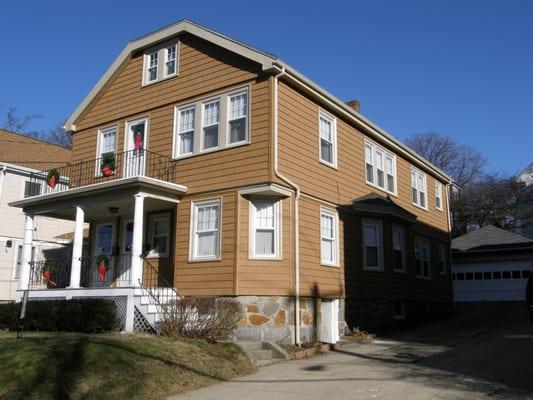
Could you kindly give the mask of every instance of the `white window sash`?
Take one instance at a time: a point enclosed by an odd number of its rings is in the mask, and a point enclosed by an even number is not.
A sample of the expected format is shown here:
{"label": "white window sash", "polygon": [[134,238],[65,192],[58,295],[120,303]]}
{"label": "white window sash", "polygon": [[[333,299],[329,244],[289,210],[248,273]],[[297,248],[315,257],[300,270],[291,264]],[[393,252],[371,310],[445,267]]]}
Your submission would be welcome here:
{"label": "white window sash", "polygon": [[[178,156],[181,156],[191,154],[194,152],[194,146],[196,115],[196,106],[187,106],[189,107],[184,107],[177,110],[177,148]],[[184,151],[183,146],[183,137],[191,135],[191,151]],[[187,115],[188,121],[184,123],[185,116]],[[186,123],[192,126],[185,126]]]}
{"label": "white window sash", "polygon": [[[383,268],[383,257],[382,252],[383,248],[382,233],[382,222],[375,220],[368,220],[364,219],[362,224],[363,230],[362,234],[363,238],[363,269],[370,271],[381,271]],[[375,267],[374,265],[370,266],[368,264],[368,259],[367,248],[371,247],[376,249],[377,264]],[[375,242],[370,241],[371,238],[367,235],[367,228],[375,228]]]}
{"label": "white window sash", "polygon": [[[277,199],[264,200],[256,199],[250,201],[250,222],[251,226],[250,243],[250,258],[255,259],[281,259],[281,254],[280,244],[281,242],[281,200]],[[257,236],[258,232],[272,232],[273,248],[271,253],[267,253],[259,252],[257,248]],[[271,211],[271,215],[261,216],[256,205],[270,203]],[[270,220],[268,224],[261,223],[260,219]]]}
{"label": "white window sash", "polygon": [[[321,263],[330,266],[338,266],[339,251],[338,234],[338,216],[336,212],[325,210],[321,210],[320,217],[320,229],[321,251]],[[326,258],[324,243],[331,247],[330,252],[330,259]],[[331,225],[328,227],[329,235],[325,233],[326,228],[324,225],[324,220],[329,220]]]}
{"label": "white window sash", "polygon": [[[328,115],[323,112],[319,112],[319,157],[320,161],[330,166],[336,167],[337,163],[337,134],[336,119]],[[323,142],[329,150],[327,157],[331,157],[331,160],[328,160],[322,150]]]}
{"label": "white window sash", "polygon": [[[155,251],[154,249],[150,249],[148,256],[151,257],[166,257],[169,255],[170,235],[170,217],[167,213],[166,215],[156,215],[150,216],[149,233],[149,242],[151,247],[155,239],[161,238],[165,238],[166,243],[165,247],[167,251],[161,252]],[[159,234],[155,232],[155,228],[158,223],[165,223],[165,232]]]}
{"label": "white window sash", "polygon": [[[177,44],[173,44],[175,45],[167,46],[165,49],[165,66],[164,73],[165,77],[169,77],[174,75],[176,74],[177,66]],[[173,71],[169,73],[168,71],[169,67],[173,62]]]}
{"label": "white window sash", "polygon": [[[248,107],[249,102],[248,97],[248,91],[241,91],[243,92],[233,93],[227,96],[228,121],[226,130],[227,130],[226,136],[228,145],[233,145],[241,143],[246,142],[248,137]],[[234,122],[243,119],[244,129],[244,136],[242,140],[232,141],[231,138],[231,130],[232,122]],[[233,100],[235,99],[243,99],[239,104],[238,102],[238,107],[234,108],[236,104]]]}
{"label": "white window sash", "polygon": [[[221,239],[220,229],[221,225],[221,200],[209,200],[211,201],[193,202],[192,205],[193,211],[191,214],[191,248],[190,253],[191,255],[190,260],[213,260],[220,259],[220,255],[221,247],[220,243]],[[206,208],[212,208],[216,210],[215,221],[215,226],[211,227],[199,227],[199,218],[200,210]],[[214,247],[211,252],[213,254],[205,255],[199,254],[200,237],[206,237],[210,234],[213,234],[213,245]]]}
{"label": "white window sash", "polygon": [[396,156],[388,151],[365,139],[365,173],[366,183],[390,194],[396,195]]}
{"label": "white window sash", "polygon": [[429,208],[428,207],[427,188],[427,176],[426,174],[412,168],[411,175],[411,185],[413,193],[412,196],[413,196],[412,200],[413,204],[425,209]]}

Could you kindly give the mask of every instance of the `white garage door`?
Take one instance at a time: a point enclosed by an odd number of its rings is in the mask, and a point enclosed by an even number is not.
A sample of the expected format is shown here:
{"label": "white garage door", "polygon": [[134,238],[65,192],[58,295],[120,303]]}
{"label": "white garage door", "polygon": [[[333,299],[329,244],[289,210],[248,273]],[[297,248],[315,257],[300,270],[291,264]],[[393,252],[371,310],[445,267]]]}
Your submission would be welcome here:
{"label": "white garage door", "polygon": [[525,292],[528,279],[531,273],[531,260],[515,260],[507,262],[463,263],[454,265],[452,277],[453,281],[454,299],[458,302],[481,301],[525,301]]}

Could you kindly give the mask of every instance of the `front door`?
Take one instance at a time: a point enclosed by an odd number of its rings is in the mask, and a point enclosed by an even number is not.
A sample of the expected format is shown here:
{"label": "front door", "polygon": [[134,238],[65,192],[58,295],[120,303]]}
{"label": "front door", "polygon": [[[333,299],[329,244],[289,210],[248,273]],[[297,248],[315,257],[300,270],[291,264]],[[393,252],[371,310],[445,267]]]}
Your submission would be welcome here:
{"label": "front door", "polygon": [[[113,246],[115,239],[115,224],[111,222],[107,222],[105,223],[101,223],[96,226],[94,249],[93,248],[94,260],[89,266],[90,287],[110,287],[113,281],[114,269]],[[107,267],[105,271],[100,270],[99,266],[102,262],[107,263]]]}
{"label": "front door", "polygon": [[320,312],[321,312],[320,325],[320,341],[324,343],[329,343],[334,344],[339,341],[339,300],[323,299],[321,303],[321,307]]}
{"label": "front door", "polygon": [[146,152],[147,138],[148,118],[143,118],[137,120],[126,122],[125,143],[124,166],[124,177],[142,176],[145,175],[146,163]]}

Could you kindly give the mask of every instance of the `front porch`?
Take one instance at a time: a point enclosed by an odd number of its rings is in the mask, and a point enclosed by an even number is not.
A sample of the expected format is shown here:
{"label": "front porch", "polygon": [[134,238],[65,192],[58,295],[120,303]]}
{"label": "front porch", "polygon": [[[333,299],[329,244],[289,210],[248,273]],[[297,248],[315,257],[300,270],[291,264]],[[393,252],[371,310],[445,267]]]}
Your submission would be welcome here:
{"label": "front porch", "polygon": [[[173,286],[175,214],[177,205],[186,187],[146,176],[131,176],[64,190],[59,190],[18,201],[11,205],[23,208],[26,217],[20,280],[16,299],[20,302],[26,292],[30,299],[89,297],[116,297],[127,298],[128,322],[124,329],[131,330],[135,306],[141,311],[143,304],[148,313],[150,306],[179,296]],[[75,221],[71,258],[56,260],[32,260],[31,255],[34,227],[34,218],[38,215]],[[88,227],[88,239],[84,239],[84,232]],[[157,316],[153,316],[151,323],[156,321]]]}

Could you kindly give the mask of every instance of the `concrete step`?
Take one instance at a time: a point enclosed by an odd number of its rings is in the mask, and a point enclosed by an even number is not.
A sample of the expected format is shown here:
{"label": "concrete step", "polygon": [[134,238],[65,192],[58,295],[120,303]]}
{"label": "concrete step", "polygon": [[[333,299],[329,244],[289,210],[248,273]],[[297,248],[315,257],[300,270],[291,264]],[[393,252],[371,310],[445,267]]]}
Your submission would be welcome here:
{"label": "concrete step", "polygon": [[255,350],[251,351],[252,356],[256,359],[260,361],[269,360],[271,360],[276,357],[274,357],[274,353],[272,350],[268,349],[264,349],[260,350]]}
{"label": "concrete step", "polygon": [[246,341],[242,342],[235,342],[247,355],[254,365],[257,367],[289,359],[288,353],[282,348],[274,342],[259,342]]}
{"label": "concrete step", "polygon": [[251,352],[256,350],[260,350],[264,349],[264,345],[262,342],[256,341],[240,341],[239,340],[238,345],[246,351],[250,351]]}

